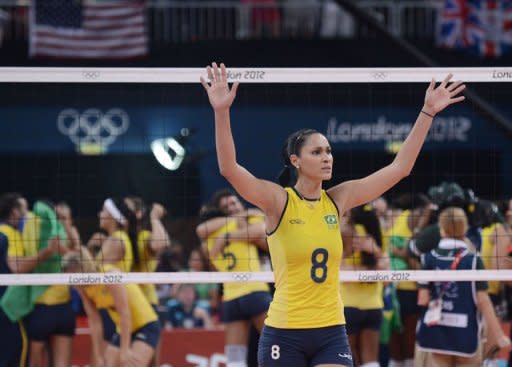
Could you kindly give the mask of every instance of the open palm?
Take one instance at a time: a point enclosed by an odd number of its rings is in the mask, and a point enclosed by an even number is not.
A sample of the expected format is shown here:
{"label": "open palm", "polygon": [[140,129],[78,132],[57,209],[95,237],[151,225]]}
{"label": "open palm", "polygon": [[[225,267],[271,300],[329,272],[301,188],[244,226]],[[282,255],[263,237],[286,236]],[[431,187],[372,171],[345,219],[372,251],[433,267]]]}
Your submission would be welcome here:
{"label": "open palm", "polygon": [[458,81],[448,84],[450,81],[453,75],[449,74],[436,89],[436,82],[433,78],[425,94],[425,108],[434,115],[443,110],[450,105],[464,100],[465,96],[457,96],[466,88],[462,81]]}
{"label": "open palm", "polygon": [[216,63],[212,63],[212,66],[207,66],[207,72],[209,80],[208,82],[201,76],[201,83],[207,92],[211,106],[215,110],[219,110],[228,109],[233,103],[239,83],[235,82],[230,90],[227,80],[227,72],[224,64],[222,63],[219,68]]}

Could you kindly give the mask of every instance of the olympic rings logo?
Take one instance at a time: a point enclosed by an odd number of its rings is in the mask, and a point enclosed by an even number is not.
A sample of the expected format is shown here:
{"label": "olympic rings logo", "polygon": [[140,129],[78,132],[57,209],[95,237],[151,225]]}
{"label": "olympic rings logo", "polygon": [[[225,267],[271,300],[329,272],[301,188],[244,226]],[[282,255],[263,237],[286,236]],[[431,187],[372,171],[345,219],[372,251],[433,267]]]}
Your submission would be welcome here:
{"label": "olympic rings logo", "polygon": [[57,125],[60,132],[64,135],[68,136],[75,145],[80,146],[83,144],[95,144],[105,148],[114,142],[116,138],[126,132],[129,127],[129,116],[124,110],[117,108],[111,109],[104,113],[98,109],[90,108],[81,113],[74,109],[66,109],[60,112],[57,118]]}
{"label": "olympic rings logo", "polygon": [[234,280],[239,281],[249,281],[252,277],[251,273],[233,273],[232,275]]}
{"label": "olympic rings logo", "polygon": [[97,71],[85,71],[81,73],[85,80],[95,80],[99,78],[101,74]]}
{"label": "olympic rings logo", "polygon": [[373,79],[378,80],[383,80],[387,79],[388,75],[386,72],[373,72],[372,75]]}

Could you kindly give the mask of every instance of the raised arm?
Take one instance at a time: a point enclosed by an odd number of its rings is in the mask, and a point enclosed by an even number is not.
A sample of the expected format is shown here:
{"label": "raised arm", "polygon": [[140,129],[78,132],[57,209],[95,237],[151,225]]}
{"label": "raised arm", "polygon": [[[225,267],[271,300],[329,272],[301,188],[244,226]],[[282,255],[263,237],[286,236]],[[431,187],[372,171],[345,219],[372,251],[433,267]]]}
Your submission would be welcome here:
{"label": "raised arm", "polygon": [[347,210],[366,203],[378,197],[391,188],[402,179],[410,174],[425,140],[435,115],[450,105],[464,100],[464,96],[456,97],[464,90],[465,86],[461,81],[448,84],[453,75],[449,74],[437,88],[435,86],[436,82],[433,78],[425,94],[424,104],[412,129],[392,163],[372,174],[364,178],[345,182],[330,189],[329,193],[342,210]]}
{"label": "raised arm", "polygon": [[220,172],[244,199],[263,210],[268,215],[279,216],[286,202],[286,192],[278,185],[268,181],[257,178],[237,162],[236,157],[236,152],[230,124],[230,108],[235,98],[238,86],[238,82],[234,83],[230,90],[227,80],[227,72],[223,63],[220,68],[214,62],[211,67],[207,67],[209,82],[201,78],[201,82],[208,94],[209,100],[215,114],[215,134],[217,158]]}

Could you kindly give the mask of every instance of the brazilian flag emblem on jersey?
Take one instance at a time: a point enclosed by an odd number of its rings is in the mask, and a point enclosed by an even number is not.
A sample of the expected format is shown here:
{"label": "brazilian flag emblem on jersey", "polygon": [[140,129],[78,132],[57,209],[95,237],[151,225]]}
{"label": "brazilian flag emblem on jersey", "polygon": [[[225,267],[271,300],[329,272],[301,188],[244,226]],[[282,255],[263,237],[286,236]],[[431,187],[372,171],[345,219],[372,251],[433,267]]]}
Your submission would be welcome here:
{"label": "brazilian flag emblem on jersey", "polygon": [[336,228],[337,226],[337,220],[336,216],[331,214],[332,215],[325,215],[324,218],[325,223],[327,224],[330,229],[332,228]]}

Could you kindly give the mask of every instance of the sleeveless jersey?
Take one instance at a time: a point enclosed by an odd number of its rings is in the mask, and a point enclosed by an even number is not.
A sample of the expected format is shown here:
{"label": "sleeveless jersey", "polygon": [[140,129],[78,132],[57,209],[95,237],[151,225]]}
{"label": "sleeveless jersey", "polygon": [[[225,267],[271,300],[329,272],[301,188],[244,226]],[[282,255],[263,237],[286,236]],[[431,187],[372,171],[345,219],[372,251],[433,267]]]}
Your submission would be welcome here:
{"label": "sleeveless jersey", "polygon": [[[408,242],[413,234],[409,228],[408,221],[409,217],[411,214],[410,210],[404,210],[396,220],[393,226],[389,229],[384,237],[384,247],[389,251],[390,261],[390,266],[391,270],[406,270],[408,267],[407,261],[391,254],[391,247],[393,246],[402,249],[407,246]],[[397,285],[397,289],[402,290],[416,290],[416,282],[399,282]]]}
{"label": "sleeveless jersey", "polygon": [[[156,313],[145,297],[138,285],[134,284],[127,284],[122,286],[126,287],[128,303],[131,317],[131,333],[150,323],[158,320]],[[97,309],[107,309],[110,316],[116,326],[117,331],[119,331],[120,325],[120,318],[119,314],[115,308],[114,300],[111,294],[105,285],[91,285],[85,287],[84,291],[95,305]]]}
{"label": "sleeveless jersey", "polygon": [[[352,307],[362,310],[381,309],[384,307],[383,298],[383,287],[382,282],[348,282],[340,284],[341,295],[345,307]],[[356,250],[348,260],[349,263],[358,266],[362,264],[361,252]],[[364,236],[367,234],[363,225],[355,225],[355,231],[357,235]]]}
{"label": "sleeveless jersey", "polygon": [[[158,259],[152,252],[150,248],[151,232],[147,230],[142,230],[138,232],[137,239],[137,248],[139,260],[139,264],[134,264],[132,270],[132,271],[137,272],[155,272],[158,264]],[[158,305],[158,298],[154,284],[140,284],[139,286],[148,300],[152,305]]]}
{"label": "sleeveless jersey", "polygon": [[340,231],[338,210],[331,198],[322,190],[320,200],[314,201],[303,199],[291,188],[286,188],[287,201],[279,223],[274,232],[267,236],[275,279],[276,290],[265,323],[271,327],[295,329],[302,328],[318,328],[345,324],[343,305],[339,289],[339,271],[343,247]]}
{"label": "sleeveless jersey", "polygon": [[[467,357],[473,356],[478,349],[480,328],[478,311],[476,305],[476,287],[475,282],[437,282],[430,284],[431,300],[442,298],[443,302],[442,316],[440,324],[430,327],[425,324],[424,317],[421,317],[417,331],[417,342],[422,350]],[[449,270],[455,258],[455,254],[461,250],[452,250],[446,255],[440,255],[435,249],[423,256],[423,270]],[[462,270],[477,270],[477,257],[464,248],[457,269]]]}
{"label": "sleeveless jersey", "polygon": [[[496,256],[495,248],[495,244],[493,241],[491,236],[495,233],[496,227],[500,224],[495,223],[485,228],[481,232],[482,239],[481,254],[481,258],[483,262],[486,269],[492,269],[492,258]],[[488,281],[489,287],[488,293],[494,295],[498,295],[500,291],[500,281]]]}
{"label": "sleeveless jersey", "polygon": [[[211,259],[212,263],[218,271],[225,272],[257,272],[261,270],[258,251],[256,246],[250,242],[239,240],[230,240],[230,243],[226,245],[221,253],[216,258]],[[269,292],[269,288],[267,284],[262,282],[231,282],[223,284],[223,301],[229,301],[247,295],[254,292],[263,291]],[[211,251],[217,238],[224,237],[226,233],[237,231],[237,224],[235,220],[230,220],[223,226],[209,236],[207,240],[208,250]],[[265,219],[258,217],[249,217],[249,224],[260,222]]]}
{"label": "sleeveless jersey", "polygon": [[[6,237],[7,243],[7,248],[0,249],[3,256],[5,253],[5,257],[0,258],[0,269],[3,271],[1,272],[6,274],[11,273],[11,271],[8,265],[7,258],[12,257],[24,256],[25,252],[24,250],[22,237],[19,231],[13,227],[9,225],[4,223],[0,223],[0,234]],[[0,298],[7,288],[7,286],[0,286]]]}
{"label": "sleeveless jersey", "polygon": [[[118,239],[122,241],[124,246],[124,257],[112,265],[118,269],[123,272],[131,272],[133,265],[133,251],[130,238],[127,233],[121,230],[113,232],[112,237]],[[96,255],[96,260],[98,263],[101,271],[106,272],[104,262],[101,251]]]}

